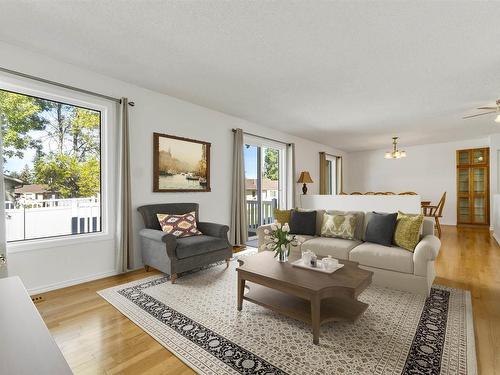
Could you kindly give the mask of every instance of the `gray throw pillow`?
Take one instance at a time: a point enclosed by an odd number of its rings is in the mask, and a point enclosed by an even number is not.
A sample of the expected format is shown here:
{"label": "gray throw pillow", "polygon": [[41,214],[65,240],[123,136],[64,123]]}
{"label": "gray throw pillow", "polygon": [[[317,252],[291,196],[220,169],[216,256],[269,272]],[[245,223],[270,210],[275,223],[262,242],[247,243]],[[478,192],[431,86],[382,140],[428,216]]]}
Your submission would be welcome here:
{"label": "gray throw pillow", "polygon": [[367,224],[366,232],[365,237],[365,241],[380,244],[386,246],[391,246],[396,224],[397,218],[398,213],[389,213],[391,214],[373,212]]}
{"label": "gray throw pillow", "polygon": [[316,211],[305,212],[293,210],[291,213],[291,217],[289,225],[291,234],[303,235],[307,235],[314,236],[316,232]]}

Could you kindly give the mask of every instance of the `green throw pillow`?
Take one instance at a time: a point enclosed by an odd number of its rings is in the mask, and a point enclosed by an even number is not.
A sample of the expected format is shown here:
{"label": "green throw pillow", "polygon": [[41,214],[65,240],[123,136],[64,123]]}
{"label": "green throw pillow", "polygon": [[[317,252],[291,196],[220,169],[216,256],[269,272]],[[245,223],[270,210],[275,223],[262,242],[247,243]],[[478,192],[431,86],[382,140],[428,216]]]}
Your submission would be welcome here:
{"label": "green throw pillow", "polygon": [[290,223],[291,214],[291,210],[284,210],[274,209],[273,214],[276,221],[281,224]]}
{"label": "green throw pillow", "polygon": [[322,225],[321,230],[321,237],[335,237],[345,239],[353,239],[355,232],[357,220],[356,216],[351,214],[333,214],[324,213]]}
{"label": "green throw pillow", "polygon": [[420,214],[416,215],[406,214],[399,211],[398,214],[394,236],[394,243],[398,246],[409,251],[413,252],[420,239],[420,230],[423,222],[424,216]]}

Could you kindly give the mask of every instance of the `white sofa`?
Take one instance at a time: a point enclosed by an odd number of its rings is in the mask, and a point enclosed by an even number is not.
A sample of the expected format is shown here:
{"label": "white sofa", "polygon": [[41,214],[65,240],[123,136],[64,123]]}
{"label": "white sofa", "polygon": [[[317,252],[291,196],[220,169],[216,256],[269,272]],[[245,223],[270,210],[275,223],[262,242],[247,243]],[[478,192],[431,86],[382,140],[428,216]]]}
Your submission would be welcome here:
{"label": "white sofa", "polygon": [[[322,219],[325,210],[317,210],[316,236],[301,236],[306,240],[301,245],[290,249],[294,253],[300,254],[301,250],[311,250],[321,257],[330,255],[335,258],[359,262],[360,267],[374,272],[372,284],[397,289],[420,293],[429,295],[435,276],[434,262],[439,252],[441,242],[434,234],[434,222],[430,219],[424,219],[420,241],[413,252],[394,246],[388,247],[364,241],[364,234],[366,230],[366,225],[370,218],[371,212],[356,212],[362,220],[358,220],[355,237],[358,239],[350,240],[324,237],[320,237]],[[264,229],[270,229],[270,224],[258,228],[257,232],[260,252],[261,245],[266,243],[264,236]]]}

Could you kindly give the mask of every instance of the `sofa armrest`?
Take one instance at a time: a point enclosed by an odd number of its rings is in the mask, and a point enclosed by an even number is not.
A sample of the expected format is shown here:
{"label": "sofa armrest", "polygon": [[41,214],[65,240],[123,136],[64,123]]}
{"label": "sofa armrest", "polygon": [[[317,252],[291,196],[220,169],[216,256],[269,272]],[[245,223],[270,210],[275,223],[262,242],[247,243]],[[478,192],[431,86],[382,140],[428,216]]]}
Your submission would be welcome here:
{"label": "sofa armrest", "polygon": [[414,251],[413,257],[414,267],[414,274],[418,276],[427,276],[427,268],[428,262],[435,260],[439,253],[441,242],[436,236],[432,235],[425,235],[417,245]]}
{"label": "sofa armrest", "polygon": [[204,235],[226,239],[228,238],[227,234],[230,228],[226,225],[219,224],[207,222],[199,222],[197,225],[198,228]]}
{"label": "sofa armrest", "polygon": [[163,231],[152,229],[143,229],[138,233],[141,237],[158,242],[162,242],[166,244],[166,248],[167,254],[170,258],[175,258],[175,250],[177,246],[177,238],[173,235],[168,233],[164,233]]}
{"label": "sofa armrest", "polygon": [[424,218],[422,226],[422,238],[426,236],[427,235],[434,235],[434,231],[435,221],[433,218],[425,217]]}
{"label": "sofa armrest", "polygon": [[260,226],[257,228],[258,246],[259,252],[262,251],[264,251],[264,249],[261,249],[262,245],[264,245],[271,241],[268,240],[264,240],[266,239],[264,238],[266,235],[264,232],[266,229],[270,231],[271,229],[271,225],[273,224],[269,224],[267,225]]}

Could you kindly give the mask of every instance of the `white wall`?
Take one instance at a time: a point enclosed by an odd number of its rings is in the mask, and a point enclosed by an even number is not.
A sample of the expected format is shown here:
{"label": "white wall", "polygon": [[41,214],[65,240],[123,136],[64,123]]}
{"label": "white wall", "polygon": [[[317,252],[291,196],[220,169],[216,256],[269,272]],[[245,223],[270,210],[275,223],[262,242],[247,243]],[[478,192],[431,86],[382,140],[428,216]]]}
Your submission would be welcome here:
{"label": "white wall", "polygon": [[[344,192],[359,191],[363,192],[370,191],[391,191],[395,192],[414,191],[420,194],[422,200],[430,200],[436,205],[444,191],[448,192],[444,209],[442,223],[450,225],[456,225],[456,150],[480,147],[488,147],[490,143],[489,137],[463,141],[404,147],[407,153],[407,158],[392,160],[384,159],[384,150],[347,153],[346,166],[344,177]],[[491,182],[496,178],[496,174],[492,169]],[[492,190],[496,192],[496,183]]]}
{"label": "white wall", "polygon": [[[249,132],[287,142],[294,142],[296,146],[296,177],[301,170],[309,170],[315,183],[308,186],[311,194],[319,193],[319,151],[344,156],[343,152],[320,144],[285,134],[247,121],[110,78],[0,42],[1,65],[6,68],[19,71],[115,97],[127,97],[137,105],[130,109],[130,122],[132,190],[132,203],[134,208],[133,225],[135,233],[142,227],[142,221],[135,208],[144,204],[170,202],[198,202],[200,206],[200,219],[229,224],[230,220],[230,206],[232,147],[232,128],[240,127]],[[108,240],[90,243],[14,253],[9,256],[9,274],[19,274],[29,288],[38,291],[114,272],[114,241]],[[152,193],[152,152],[153,132],[159,132],[211,142],[211,175],[212,193]],[[133,244],[136,250],[135,267],[141,267],[138,239],[136,234]]]}

